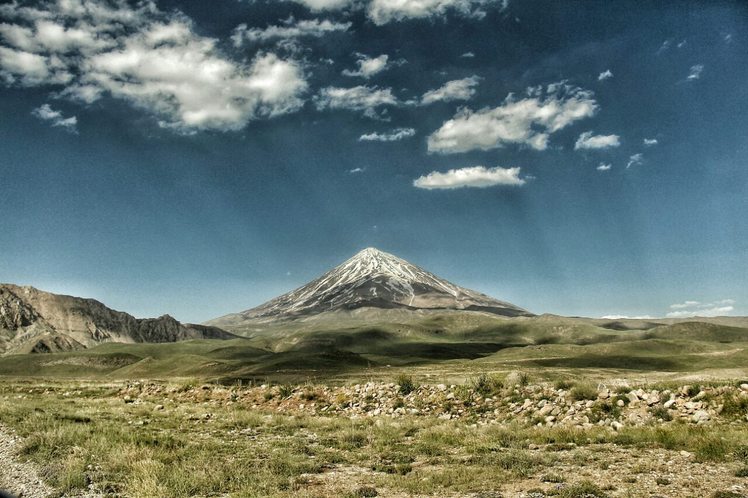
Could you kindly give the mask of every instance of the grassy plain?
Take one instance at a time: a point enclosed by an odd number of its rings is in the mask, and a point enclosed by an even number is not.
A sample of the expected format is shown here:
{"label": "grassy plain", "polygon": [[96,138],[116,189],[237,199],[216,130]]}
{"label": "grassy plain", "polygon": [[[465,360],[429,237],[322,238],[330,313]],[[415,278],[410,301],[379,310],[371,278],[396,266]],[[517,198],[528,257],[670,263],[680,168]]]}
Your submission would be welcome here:
{"label": "grassy plain", "polygon": [[[458,420],[423,414],[394,417],[382,414],[312,413],[272,403],[273,397],[316,403],[296,386],[346,386],[369,382],[455,385],[454,392],[478,391],[476,379],[501,379],[482,395],[494,397],[507,410],[523,400],[503,379],[521,372],[521,382],[555,384],[569,390],[570,399],[592,397],[598,385],[677,389],[685,383],[738,385],[748,379],[748,329],[744,322],[624,322],[546,317],[506,320],[480,315],[465,320],[465,315],[440,314],[362,325],[360,321],[321,323],[263,331],[243,330],[246,338],[227,341],[191,341],[174,344],[105,344],[89,350],[49,355],[19,355],[0,358],[0,423],[24,438],[20,456],[37,462],[43,478],[62,495],[86,494],[136,497],[243,496],[372,496],[577,497],[702,496],[735,498],[748,495],[748,428],[741,403],[732,416],[697,425],[686,420],[654,421],[613,429],[609,426],[569,427],[519,419],[493,423],[467,400]],[[163,385],[163,393],[126,400],[121,393],[134,378]],[[270,385],[267,403],[247,401],[245,390],[263,383]]]}

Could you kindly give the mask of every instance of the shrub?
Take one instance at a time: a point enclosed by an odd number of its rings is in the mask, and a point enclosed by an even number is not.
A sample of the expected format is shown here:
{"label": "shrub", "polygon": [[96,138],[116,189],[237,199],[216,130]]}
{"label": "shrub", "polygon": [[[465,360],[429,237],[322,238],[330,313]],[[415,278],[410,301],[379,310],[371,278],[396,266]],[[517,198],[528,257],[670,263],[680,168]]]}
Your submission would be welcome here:
{"label": "shrub", "polygon": [[732,417],[744,417],[748,411],[748,396],[735,396],[733,393],[725,394],[723,408],[721,413],[723,416]]}
{"label": "shrub", "polygon": [[482,373],[470,381],[475,392],[484,396],[494,394],[500,391],[503,387],[503,383],[502,379],[494,375],[489,375],[485,373]]}
{"label": "shrub", "polygon": [[570,396],[572,400],[577,401],[588,400],[592,400],[597,399],[597,389],[593,386],[589,384],[581,384],[573,387],[570,392]]}
{"label": "shrub", "polygon": [[748,477],[748,466],[744,466],[737,470],[734,475],[737,477]]}
{"label": "shrub", "polygon": [[293,393],[294,392],[294,388],[292,385],[288,384],[284,384],[279,386],[279,394],[281,398],[286,398],[290,397]]}
{"label": "shrub", "polygon": [[574,382],[569,380],[559,380],[554,383],[554,385],[555,389],[560,390],[567,390],[574,386]]}
{"label": "shrub", "polygon": [[417,386],[413,380],[412,376],[405,374],[400,374],[397,378],[395,383],[399,385],[399,392],[403,395],[407,395],[416,390]]}
{"label": "shrub", "polygon": [[621,415],[621,410],[616,404],[605,402],[601,402],[593,405],[588,416],[591,423],[596,423],[601,420],[605,420],[607,418],[618,419]]}
{"label": "shrub", "polygon": [[600,487],[589,481],[584,481],[562,489],[558,496],[561,498],[607,498],[607,496]]}
{"label": "shrub", "polygon": [[661,419],[664,421],[672,421],[672,416],[669,410],[661,406],[657,406],[650,408],[649,413],[656,419]]}

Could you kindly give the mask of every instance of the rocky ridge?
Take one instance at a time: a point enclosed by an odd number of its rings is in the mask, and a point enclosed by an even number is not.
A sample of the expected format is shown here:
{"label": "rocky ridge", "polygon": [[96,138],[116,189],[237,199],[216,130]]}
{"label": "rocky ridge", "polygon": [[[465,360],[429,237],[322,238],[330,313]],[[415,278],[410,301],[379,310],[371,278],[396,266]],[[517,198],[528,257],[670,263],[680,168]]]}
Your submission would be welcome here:
{"label": "rocky ridge", "polygon": [[596,426],[607,427],[616,431],[628,426],[675,423],[703,424],[718,423],[748,423],[748,384],[699,387],[687,384],[676,389],[647,389],[622,386],[611,388],[601,385],[591,390],[587,387],[557,388],[548,384],[510,385],[489,392],[480,387],[441,384],[414,386],[410,392],[396,383],[370,383],[336,387],[317,385],[262,385],[255,387],[227,387],[207,385],[187,389],[155,383],[133,382],[122,388],[119,394],[126,403],[153,403],[158,410],[171,401],[193,400],[209,404],[240,403],[252,408],[320,415],[340,415],[353,418],[368,417],[436,417],[440,419],[463,419],[468,423],[481,425],[519,421],[530,425],[590,428]]}
{"label": "rocky ridge", "polygon": [[10,284],[0,284],[0,353],[45,353],[83,349],[105,342],[173,342],[182,340],[207,338],[226,339],[236,337],[218,328],[201,325],[182,324],[172,317],[167,315],[152,319],[138,319],[126,313],[110,309],[99,301],[45,292],[28,286],[24,287]]}

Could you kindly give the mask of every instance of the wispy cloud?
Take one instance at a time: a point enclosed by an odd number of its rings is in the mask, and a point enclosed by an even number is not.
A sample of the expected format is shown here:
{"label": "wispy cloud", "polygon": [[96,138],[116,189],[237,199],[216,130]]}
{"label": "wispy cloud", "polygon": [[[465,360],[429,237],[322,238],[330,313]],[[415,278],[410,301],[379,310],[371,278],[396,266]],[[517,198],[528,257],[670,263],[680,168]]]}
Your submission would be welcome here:
{"label": "wispy cloud", "polygon": [[643,141],[643,145],[649,147],[653,146],[658,144],[658,140],[655,138],[644,138]]}
{"label": "wispy cloud", "polygon": [[610,315],[605,315],[600,318],[605,319],[619,320],[624,319],[637,320],[646,319],[653,319],[653,317],[649,315],[637,315],[633,316],[629,315],[612,314]]}
{"label": "wispy cloud", "polygon": [[43,104],[43,105],[33,110],[32,114],[43,121],[49,122],[53,127],[60,127],[71,133],[77,133],[77,116],[64,117],[61,111],[55,110],[52,109],[49,104]]}
{"label": "wispy cloud", "polygon": [[659,55],[663,53],[668,50],[670,48],[672,44],[672,40],[665,40],[660,46],[655,54]]}
{"label": "wispy cloud", "polygon": [[461,100],[468,100],[474,96],[476,92],[475,87],[480,83],[480,78],[474,75],[470,77],[458,80],[453,80],[446,83],[440,88],[426,92],[421,99],[421,104],[426,105],[438,102],[445,102]]}
{"label": "wispy cloud", "polygon": [[610,163],[606,164],[607,163],[600,163],[597,167],[596,169],[599,171],[607,171],[611,170],[612,166]]}
{"label": "wispy cloud", "polygon": [[357,62],[358,68],[357,70],[349,70],[347,69],[342,71],[343,75],[351,77],[361,77],[367,79],[387,69],[389,56],[384,54],[374,58],[369,57],[363,54],[358,54],[358,58]]}
{"label": "wispy cloud", "polygon": [[618,147],[620,144],[620,137],[614,134],[610,135],[593,135],[593,131],[589,131],[582,133],[576,142],[574,148],[576,150],[601,149],[614,147]]}
{"label": "wispy cloud", "polygon": [[503,7],[505,3],[494,0],[370,0],[367,10],[368,17],[376,24],[381,25],[391,22],[402,21],[409,19],[418,19],[442,17],[451,12],[465,17],[480,18],[485,16],[485,7],[496,5]]}
{"label": "wispy cloud", "polygon": [[362,135],[359,137],[359,141],[374,141],[387,142],[398,141],[415,135],[416,130],[412,128],[397,128],[385,133],[380,133],[374,132]]}
{"label": "wispy cloud", "polygon": [[476,55],[472,52],[466,52],[462,54],[459,56],[462,58],[474,58],[475,56]]}
{"label": "wispy cloud", "polygon": [[477,188],[482,188],[501,185],[508,186],[520,186],[526,183],[525,179],[520,178],[520,167],[506,168],[497,167],[487,168],[483,166],[474,166],[457,169],[452,169],[446,172],[431,172],[414,180],[413,185],[418,188],[431,190],[436,189],[453,189],[470,187]]}
{"label": "wispy cloud", "polygon": [[702,316],[703,317],[710,317],[726,315],[734,310],[735,299],[724,299],[717,301],[704,303],[699,301],[691,300],[674,304],[670,306],[671,311],[665,315],[670,318],[682,318]]}
{"label": "wispy cloud", "polygon": [[643,161],[643,154],[641,153],[637,153],[630,156],[626,166],[626,169],[628,169],[632,166],[642,165]]}
{"label": "wispy cloud", "polygon": [[347,173],[352,174],[356,174],[363,173],[365,170],[366,169],[361,167],[357,167],[347,171]]}
{"label": "wispy cloud", "polygon": [[550,135],[577,121],[594,115],[599,108],[592,92],[568,85],[563,81],[543,87],[528,88],[526,98],[518,99],[511,93],[500,106],[493,108],[485,108],[475,111],[465,108],[461,109],[454,117],[446,122],[428,138],[428,151],[447,154],[465,152],[473,150],[489,150],[502,147],[508,144],[526,145],[537,150],[546,150]]}
{"label": "wispy cloud", "polygon": [[350,22],[342,23],[338,23],[327,20],[322,20],[316,19],[296,21],[293,17],[290,17],[280,25],[276,26],[269,26],[263,29],[257,28],[248,28],[247,24],[241,24],[235,28],[231,36],[234,46],[238,48],[242,46],[245,41],[256,42],[263,42],[281,39],[287,40],[288,39],[304,37],[321,37],[329,33],[339,31],[346,31],[352,26]]}
{"label": "wispy cloud", "polygon": [[613,77],[613,74],[610,69],[608,69],[603,72],[601,72],[598,76],[598,81],[603,81],[609,79]]}
{"label": "wispy cloud", "polygon": [[371,118],[382,119],[382,114],[376,110],[383,106],[393,106],[399,104],[398,100],[392,93],[391,88],[383,88],[364,86],[363,85],[350,88],[330,87],[323,88],[314,99],[315,105],[318,110],[330,109],[334,110],[341,109],[357,111],[363,111],[364,115]]}
{"label": "wispy cloud", "polygon": [[704,69],[704,65],[700,64],[695,65],[691,66],[689,73],[686,79],[690,81],[696,80],[700,78],[702,73]]}
{"label": "wispy cloud", "polygon": [[303,5],[315,12],[343,9],[353,4],[355,0],[292,0]]}

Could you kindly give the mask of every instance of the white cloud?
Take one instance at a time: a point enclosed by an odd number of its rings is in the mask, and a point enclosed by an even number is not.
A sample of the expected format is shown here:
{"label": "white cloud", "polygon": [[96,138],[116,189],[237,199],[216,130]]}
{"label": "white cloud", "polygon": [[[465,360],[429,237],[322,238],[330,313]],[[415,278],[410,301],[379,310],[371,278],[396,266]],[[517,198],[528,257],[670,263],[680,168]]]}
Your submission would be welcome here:
{"label": "white cloud", "polygon": [[364,1],[354,0],[290,0],[305,6],[314,12],[341,10],[349,7],[356,8],[365,4],[368,17],[376,24],[380,25],[395,21],[403,21],[409,19],[418,19],[442,17],[450,11],[462,16],[481,18],[485,16],[485,8],[491,5],[498,5],[499,9],[504,9],[508,6],[509,0],[368,0]]}
{"label": "white cloud", "polygon": [[488,150],[502,147],[507,144],[527,145],[536,150],[545,150],[551,134],[581,119],[593,116],[597,111],[598,105],[592,92],[568,85],[564,82],[549,84],[546,88],[538,87],[528,88],[526,98],[516,99],[511,93],[500,106],[473,111],[466,108],[460,109],[454,117],[446,122],[428,138],[428,148],[429,152],[448,153],[456,153],[474,150]]}
{"label": "white cloud", "polygon": [[345,8],[352,4],[354,0],[292,0],[298,3],[304,5],[311,10],[316,12],[330,10],[337,10]]}
{"label": "white cloud", "polygon": [[610,69],[608,69],[603,72],[600,73],[598,77],[598,81],[603,81],[609,79],[613,77],[613,74]]}
{"label": "white cloud", "polygon": [[684,301],[686,302],[669,305],[671,309],[683,309],[695,307],[700,305],[701,303],[698,301]]}
{"label": "white cloud", "polygon": [[286,40],[294,38],[305,37],[321,37],[329,33],[339,31],[346,31],[351,27],[351,22],[341,23],[337,23],[326,19],[322,20],[316,19],[296,21],[293,17],[290,17],[280,25],[276,26],[269,26],[263,29],[257,28],[253,28],[249,29],[246,24],[241,24],[235,28],[231,38],[235,47],[241,47],[245,40],[252,42],[263,42],[280,39]]}
{"label": "white cloud", "polygon": [[458,80],[453,80],[446,83],[440,88],[426,92],[421,99],[421,104],[426,105],[441,101],[446,102],[458,100],[469,100],[476,92],[475,86],[479,84],[480,78],[474,75],[470,77]]}
{"label": "white cloud", "polygon": [[632,166],[637,166],[642,164],[643,162],[643,154],[641,153],[638,153],[631,155],[627,163],[626,168],[627,169],[628,169]]}
{"label": "white cloud", "polygon": [[357,167],[346,171],[350,174],[354,174],[363,173],[365,170],[365,168]]}
{"label": "white cloud", "polygon": [[607,171],[611,170],[612,166],[610,163],[606,164],[604,163],[600,163],[597,167],[596,169],[599,171]]}
{"label": "white cloud", "polygon": [[692,81],[700,78],[702,73],[704,69],[704,65],[700,64],[697,64],[692,66],[686,79],[689,81]]}
{"label": "white cloud", "polygon": [[588,131],[582,133],[576,142],[574,148],[576,150],[585,149],[583,150],[592,149],[600,149],[614,147],[618,147],[620,144],[620,137],[614,134],[610,135],[593,135],[593,131]]}
{"label": "white cloud", "polygon": [[672,40],[665,40],[658,49],[656,53],[658,56],[669,49],[672,43]]}
{"label": "white cloud", "polygon": [[611,319],[615,320],[626,319],[636,320],[647,319],[653,319],[653,317],[649,315],[640,315],[636,316],[622,315],[612,314],[614,315],[607,315],[600,317],[603,319]]}
{"label": "white cloud", "polygon": [[414,136],[416,132],[416,130],[412,128],[396,128],[387,133],[381,133],[374,132],[362,135],[359,137],[359,141],[373,141],[388,142],[397,141]]}
{"label": "white cloud", "polygon": [[43,104],[43,105],[33,110],[32,114],[42,120],[48,122],[55,127],[60,127],[71,133],[77,133],[77,116],[65,117],[60,111],[52,109],[49,104]]}
{"label": "white cloud", "polygon": [[408,19],[420,19],[434,17],[441,17],[450,11],[460,15],[481,18],[485,16],[483,8],[492,4],[497,4],[501,7],[505,3],[498,0],[371,0],[367,11],[370,18],[375,24],[380,25],[395,21],[402,21]]}
{"label": "white cloud", "polygon": [[489,168],[482,166],[475,166],[457,169],[452,169],[444,173],[438,172],[432,172],[414,180],[413,185],[418,188],[427,189],[452,189],[470,187],[482,188],[500,185],[515,186],[525,185],[525,180],[519,177],[520,167],[504,168],[499,167]]}
{"label": "white cloud", "polygon": [[469,51],[470,52],[466,52],[460,55],[461,58],[474,58],[475,56],[475,54],[474,53]]}
{"label": "white cloud", "polygon": [[653,146],[658,144],[658,140],[655,138],[650,139],[648,138],[644,138],[643,141],[643,145],[646,146]]}
{"label": "white cloud", "polygon": [[28,51],[34,51],[39,48],[39,44],[32,29],[22,26],[4,23],[0,23],[0,35],[10,45],[18,49]]}
{"label": "white cloud", "polygon": [[5,24],[0,31],[4,41],[13,47],[0,46],[0,73],[7,84],[30,86],[53,86],[57,96],[90,103],[107,94],[126,101],[157,116],[164,126],[183,131],[206,129],[228,130],[241,128],[249,121],[295,111],[304,103],[301,98],[307,87],[301,64],[292,60],[284,60],[271,53],[261,53],[248,63],[233,61],[219,51],[216,40],[196,34],[190,20],[180,13],[163,13],[149,0],[132,5],[126,1],[76,0],[43,1],[35,8],[20,7],[16,2],[0,6],[0,13],[15,24]]}
{"label": "white cloud", "polygon": [[342,70],[343,75],[352,77],[359,76],[368,79],[372,76],[381,72],[387,68],[388,59],[388,55],[383,54],[375,58],[371,58],[362,54],[358,54],[358,59],[357,61],[358,69],[354,71],[352,70]]}
{"label": "white cloud", "polygon": [[705,303],[697,301],[691,300],[671,305],[670,309],[674,310],[666,314],[667,317],[672,318],[705,317],[711,317],[720,316],[728,314],[734,310],[735,299],[724,299],[717,301]]}
{"label": "white cloud", "polygon": [[0,46],[0,73],[7,82],[12,83],[17,82],[25,86],[35,86],[46,82],[50,80],[51,74],[49,67],[49,59],[44,56],[16,49]]}
{"label": "white cloud", "polygon": [[350,88],[328,87],[321,89],[318,95],[314,97],[314,102],[318,110],[331,109],[342,109],[358,111],[363,111],[367,117],[376,118],[381,116],[376,109],[381,106],[391,106],[398,105],[398,100],[392,93],[390,88],[381,89],[377,87],[359,86]]}

